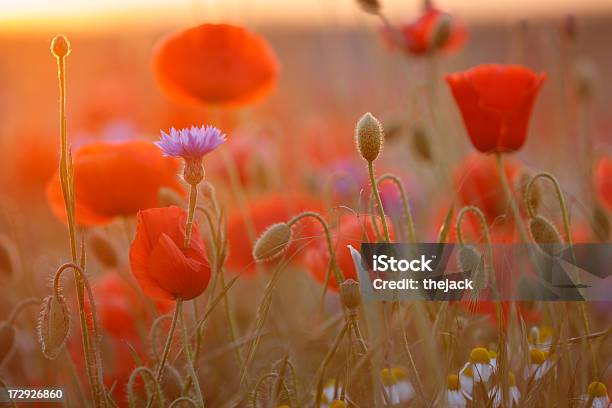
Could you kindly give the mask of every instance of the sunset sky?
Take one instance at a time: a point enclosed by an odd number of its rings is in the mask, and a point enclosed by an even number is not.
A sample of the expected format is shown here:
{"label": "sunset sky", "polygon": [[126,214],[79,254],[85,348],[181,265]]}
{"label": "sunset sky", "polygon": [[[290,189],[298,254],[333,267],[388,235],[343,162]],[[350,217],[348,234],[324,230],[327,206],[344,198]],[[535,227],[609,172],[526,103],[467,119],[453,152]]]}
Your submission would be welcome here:
{"label": "sunset sky", "polygon": [[[330,22],[341,23],[355,23],[367,18],[356,8],[353,0],[139,0],[0,0],[0,20],[4,30],[46,30],[52,28],[86,29],[112,29],[118,26],[136,28],[154,25],[168,25],[191,20],[221,20],[252,23],[319,24]],[[441,7],[460,14],[467,19],[484,19],[489,18],[514,19],[526,16],[556,16],[569,13],[594,15],[601,14],[612,14],[612,0],[440,0],[435,3]],[[389,18],[399,18],[417,10],[421,0],[382,0]]]}

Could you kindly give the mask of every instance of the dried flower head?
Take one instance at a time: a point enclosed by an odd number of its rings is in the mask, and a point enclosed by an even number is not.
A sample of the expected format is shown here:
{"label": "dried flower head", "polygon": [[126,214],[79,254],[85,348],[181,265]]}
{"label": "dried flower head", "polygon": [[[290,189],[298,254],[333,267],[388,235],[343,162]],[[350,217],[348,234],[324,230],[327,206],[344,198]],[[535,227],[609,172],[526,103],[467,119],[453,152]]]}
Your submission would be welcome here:
{"label": "dried flower head", "polygon": [[90,234],[88,239],[90,248],[93,254],[98,261],[104,266],[110,268],[114,268],[118,266],[119,262],[117,252],[110,240],[101,234],[95,232]]}
{"label": "dried flower head", "polygon": [[0,324],[0,365],[6,360],[13,348],[15,340],[15,330],[13,325],[3,320]]}
{"label": "dried flower head", "polygon": [[343,304],[347,309],[351,310],[355,310],[359,306],[361,302],[361,298],[360,287],[359,283],[353,279],[350,278],[343,281],[340,285],[340,292],[341,300]]}
{"label": "dried flower head", "polygon": [[70,54],[71,48],[70,44],[67,38],[63,35],[59,34],[54,37],[51,43],[51,47],[50,48],[53,55],[58,58],[63,58]]}
{"label": "dried flower head", "polygon": [[362,8],[365,12],[373,14],[377,14],[380,12],[381,6],[380,2],[377,0],[357,0],[358,5]]}
{"label": "dried flower head", "polygon": [[65,298],[61,295],[52,295],[47,297],[43,300],[39,316],[38,329],[38,334],[43,353],[47,358],[52,359],[56,358],[61,350],[68,336],[70,315]]}
{"label": "dried flower head", "polygon": [[368,112],[361,117],[356,126],[355,137],[358,150],[361,156],[368,162],[373,162],[379,155],[382,150],[384,141],[384,131],[381,122],[370,113]]}
{"label": "dried flower head", "polygon": [[260,262],[268,261],[278,257],[286,251],[292,239],[292,231],[290,226],[285,223],[276,223],[267,228],[261,235],[253,247],[252,254],[255,261]]}

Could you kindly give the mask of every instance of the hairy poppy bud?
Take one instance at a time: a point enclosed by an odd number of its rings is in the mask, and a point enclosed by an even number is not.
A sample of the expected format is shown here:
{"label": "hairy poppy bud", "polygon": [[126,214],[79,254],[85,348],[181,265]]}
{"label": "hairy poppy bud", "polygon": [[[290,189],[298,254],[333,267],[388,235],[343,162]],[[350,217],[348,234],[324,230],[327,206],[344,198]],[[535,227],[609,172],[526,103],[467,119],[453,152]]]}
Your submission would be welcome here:
{"label": "hairy poppy bud", "polygon": [[15,330],[13,326],[4,320],[3,322],[0,322],[0,365],[6,360],[12,350],[15,340]]}
{"label": "hairy poppy bud", "polygon": [[70,319],[68,307],[64,298],[62,295],[53,295],[46,297],[43,301],[39,317],[38,330],[38,334],[42,349],[43,354],[50,359],[56,358],[61,350],[67,338],[69,330],[69,321]]}
{"label": "hairy poppy bud", "polygon": [[549,220],[542,216],[538,215],[530,220],[529,225],[529,230],[532,237],[533,241],[539,244],[542,250],[551,255],[555,254],[551,244],[557,244],[561,243],[560,235],[556,228]]}
{"label": "hairy poppy bud", "polygon": [[116,251],[112,243],[106,238],[102,235],[98,233],[94,233],[89,236],[89,245],[92,252],[95,257],[100,263],[106,267],[110,268],[114,268],[119,265],[118,256]]}
{"label": "hairy poppy bud", "polygon": [[373,14],[377,14],[380,12],[381,6],[379,1],[377,0],[357,0],[358,5],[362,8],[365,12]]}
{"label": "hairy poppy bud", "polygon": [[366,161],[373,162],[379,155],[382,149],[384,141],[384,133],[382,125],[379,120],[375,118],[372,114],[368,112],[361,117],[356,126],[355,135],[357,147],[360,154]]}
{"label": "hairy poppy bud", "polygon": [[527,189],[530,182],[533,177],[533,174],[529,170],[525,169],[521,169],[519,174],[515,180],[515,186],[514,190],[517,191],[521,198],[521,202],[525,207],[525,211],[530,207],[533,211],[537,211],[542,201],[542,193],[540,189],[536,183],[532,184],[530,194],[528,197],[527,193]]}
{"label": "hairy poppy bud", "polygon": [[272,225],[266,229],[256,242],[253,248],[252,255],[256,262],[261,262],[268,261],[278,257],[283,254],[290,244],[292,236],[292,231],[290,226],[285,223],[278,223]]}
{"label": "hairy poppy bud", "polygon": [[67,38],[63,35],[59,34],[53,38],[51,45],[51,51],[54,56],[58,58],[63,58],[70,54],[71,50],[70,44]]}
{"label": "hairy poppy bud", "polygon": [[449,40],[451,36],[452,32],[452,19],[450,15],[443,13],[441,13],[439,18],[436,22],[434,27],[431,33],[430,43],[431,49],[435,50],[443,47]]}
{"label": "hairy poppy bud", "polygon": [[349,278],[340,284],[340,292],[341,300],[345,307],[350,310],[354,310],[360,305],[361,301],[360,286],[358,282],[353,279]]}

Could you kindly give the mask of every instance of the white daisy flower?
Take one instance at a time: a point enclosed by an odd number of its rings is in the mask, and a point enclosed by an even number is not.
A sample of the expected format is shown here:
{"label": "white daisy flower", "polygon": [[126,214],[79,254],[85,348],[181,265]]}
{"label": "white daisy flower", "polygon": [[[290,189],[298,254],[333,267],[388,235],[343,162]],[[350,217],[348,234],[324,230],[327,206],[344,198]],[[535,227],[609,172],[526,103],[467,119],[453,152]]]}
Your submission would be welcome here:
{"label": "white daisy flower", "polygon": [[601,382],[592,382],[588,387],[588,394],[582,397],[583,401],[587,402],[590,400],[592,400],[590,408],[608,408],[612,405],[609,397],[607,391],[606,385]]}
{"label": "white daisy flower", "polygon": [[510,372],[508,375],[508,381],[509,385],[508,394],[506,398],[506,402],[502,404],[502,389],[498,386],[494,387],[489,394],[489,398],[493,400],[493,408],[507,407],[511,407],[518,406],[521,395],[520,391],[516,385],[516,378],[514,374]]}
{"label": "white daisy flower", "polygon": [[409,380],[406,372],[401,368],[396,367],[392,368],[385,368],[381,370],[381,378],[385,391],[390,403],[394,405],[402,404],[410,401],[415,395],[415,389]]}

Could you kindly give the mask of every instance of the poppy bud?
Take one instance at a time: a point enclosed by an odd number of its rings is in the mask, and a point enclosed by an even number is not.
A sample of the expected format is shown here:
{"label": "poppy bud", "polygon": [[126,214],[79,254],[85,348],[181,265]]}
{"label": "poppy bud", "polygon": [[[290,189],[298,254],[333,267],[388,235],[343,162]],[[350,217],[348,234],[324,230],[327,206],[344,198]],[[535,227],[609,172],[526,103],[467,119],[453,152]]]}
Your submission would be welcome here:
{"label": "poppy bud", "polygon": [[557,244],[561,243],[560,235],[556,228],[549,220],[542,216],[538,215],[529,221],[529,230],[533,241],[539,244],[544,244],[540,246],[542,250],[550,255],[554,255],[554,250],[550,244]]}
{"label": "poppy bud", "polygon": [[110,268],[116,268],[119,264],[117,253],[112,243],[105,237],[98,233],[94,233],[89,236],[89,245],[92,252],[96,259],[104,266]]}
{"label": "poppy bud", "polygon": [[378,14],[380,12],[381,6],[379,1],[377,0],[357,0],[358,5],[362,8],[362,10],[368,13],[374,14]]}
{"label": "poppy bud", "polygon": [[563,33],[567,39],[571,41],[575,41],[577,32],[576,31],[576,16],[573,14],[569,14],[565,16],[565,17],[562,28]]}
{"label": "poppy bud", "polygon": [[414,127],[412,135],[412,148],[414,153],[419,157],[425,161],[431,162],[432,158],[431,147],[429,141],[428,136],[425,130],[421,127]]}
{"label": "poppy bud", "polygon": [[352,311],[356,309],[360,305],[361,301],[360,286],[358,282],[353,279],[349,278],[340,284],[340,294],[341,300],[344,306],[348,309]]}
{"label": "poppy bud", "polygon": [[0,365],[5,361],[12,350],[15,340],[15,331],[14,326],[4,321],[0,323]]}
{"label": "poppy bud", "polygon": [[483,255],[477,249],[470,245],[461,245],[459,249],[458,258],[458,267],[461,272],[469,274],[473,281],[474,285],[474,289],[476,292],[481,290],[487,286],[487,273]]}
{"label": "poppy bud", "polygon": [[186,159],[185,164],[183,176],[184,180],[190,185],[196,185],[200,183],[204,178],[204,174],[205,174],[201,159]]}
{"label": "poppy bud", "polygon": [[46,297],[43,301],[39,316],[38,329],[38,334],[42,349],[43,354],[50,359],[56,358],[61,350],[67,338],[69,330],[69,323],[70,317],[68,307],[64,298],[62,295],[54,295]]}
{"label": "poppy bud", "polygon": [[268,261],[278,257],[283,254],[290,244],[292,236],[292,229],[285,223],[276,223],[267,228],[253,246],[252,255],[256,262],[261,262]]}
{"label": "poppy bud", "polygon": [[51,45],[51,51],[54,56],[58,58],[63,58],[70,54],[71,50],[70,44],[67,38],[63,35],[59,34],[53,38]]}
{"label": "poppy bud", "polygon": [[593,211],[592,217],[592,221],[593,227],[595,234],[600,241],[604,242],[608,240],[610,236],[610,231],[611,227],[610,225],[610,221],[604,209],[598,205],[596,205]]}
{"label": "poppy bud", "polygon": [[379,120],[375,118],[372,114],[368,112],[361,117],[356,126],[355,135],[358,150],[361,156],[368,162],[373,162],[379,155],[382,149],[384,141],[384,133],[382,125]]}

